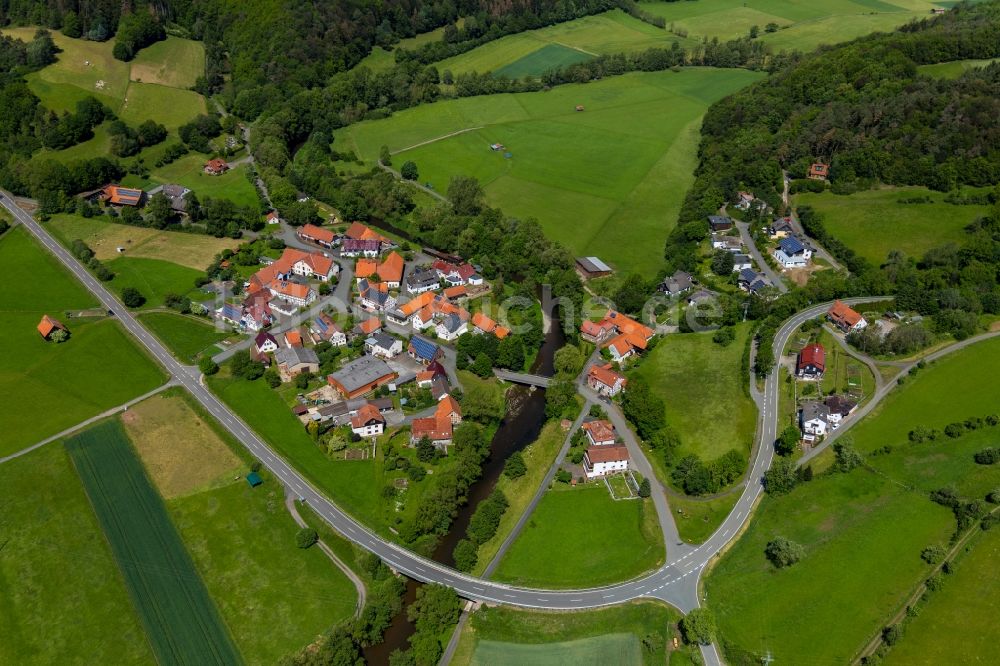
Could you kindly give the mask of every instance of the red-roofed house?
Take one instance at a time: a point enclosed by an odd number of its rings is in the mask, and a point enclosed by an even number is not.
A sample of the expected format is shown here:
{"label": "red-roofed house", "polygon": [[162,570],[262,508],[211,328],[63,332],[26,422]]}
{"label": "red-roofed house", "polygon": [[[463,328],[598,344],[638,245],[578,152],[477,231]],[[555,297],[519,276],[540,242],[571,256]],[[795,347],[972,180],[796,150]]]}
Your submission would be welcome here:
{"label": "red-roofed house", "polygon": [[260,354],[264,354],[273,352],[277,350],[279,346],[277,341],[271,333],[262,330],[255,338],[254,342],[257,350]]}
{"label": "red-roofed house", "polygon": [[622,375],[613,370],[610,364],[592,366],[588,372],[587,381],[589,387],[598,393],[609,396],[614,396],[620,393],[624,388],[627,383],[627,379]]}
{"label": "red-roofed house", "polygon": [[303,241],[318,244],[328,248],[334,246],[335,236],[334,231],[311,224],[305,224],[296,231],[296,236]]}
{"label": "red-roofed house", "polygon": [[796,369],[796,374],[799,378],[806,379],[818,379],[822,377],[825,371],[825,350],[822,345],[814,343],[805,347],[799,352]]}
{"label": "red-roofed house", "polygon": [[847,305],[837,299],[828,311],[827,315],[830,321],[839,328],[842,332],[847,333],[854,331],[859,331],[863,329],[867,326],[867,322],[863,316]]}
{"label": "red-roofed house", "polygon": [[279,214],[276,210],[272,210],[265,216],[265,220],[266,224],[271,225],[278,225],[283,221]]}
{"label": "red-roofed house", "polygon": [[360,333],[367,336],[376,331],[380,330],[382,327],[382,323],[378,317],[371,317],[359,323],[356,327]]}
{"label": "red-roofed house", "polygon": [[434,416],[439,419],[447,419],[454,425],[459,425],[462,421],[462,413],[460,405],[455,398],[449,394],[440,399]]}
{"label": "red-roofed house", "polygon": [[381,243],[386,243],[390,240],[360,222],[355,221],[345,231],[344,236],[349,239],[366,241],[371,240],[379,241]]}
{"label": "red-roofed house", "polygon": [[582,424],[582,428],[585,432],[592,446],[598,446],[611,445],[615,443],[616,437],[614,428],[612,424],[605,420],[594,420]]}
{"label": "red-roofed house", "polygon": [[145,194],[141,189],[127,188],[116,185],[110,185],[104,188],[101,198],[107,203],[116,206],[130,206],[135,207],[140,206],[143,202]]}
{"label": "red-roofed house", "polygon": [[446,288],[443,293],[445,297],[452,301],[455,301],[463,297],[467,296],[468,292],[467,288],[463,285]]}
{"label": "red-roofed house", "polygon": [[453,422],[448,418],[440,418],[436,417],[420,418],[414,419],[411,425],[411,434],[410,439],[411,445],[415,446],[426,436],[434,446],[447,452],[447,446],[452,443],[453,433]]}
{"label": "red-roofed house", "polygon": [[227,162],[219,158],[216,158],[211,160],[204,165],[204,173],[211,175],[220,175],[229,170],[229,166]]}
{"label": "red-roofed house", "polygon": [[581,337],[590,342],[597,344],[603,342],[614,329],[612,325],[604,321],[600,322],[594,322],[590,320],[584,320],[580,328],[581,333]]}
{"label": "red-roofed house", "polygon": [[827,180],[829,173],[829,165],[822,163],[815,163],[811,164],[807,173],[807,178],[817,180]]}
{"label": "red-roofed house", "polygon": [[380,280],[388,285],[389,289],[398,289],[401,283],[405,266],[405,261],[401,255],[393,250],[378,266],[376,271]]}
{"label": "red-roofed house", "polygon": [[620,472],[628,471],[629,457],[627,448],[622,445],[608,446],[590,447],[585,451],[583,464],[585,473],[588,478],[592,478]]}
{"label": "red-roofed house", "polygon": [[285,332],[284,337],[284,342],[287,347],[304,347],[301,332],[296,329]]}
{"label": "red-roofed house", "polygon": [[374,437],[383,434],[386,421],[377,408],[370,403],[366,403],[358,411],[356,415],[351,418],[352,431],[356,434],[362,437]]}
{"label": "red-roofed house", "polygon": [[57,330],[68,331],[68,330],[62,323],[46,314],[42,318],[37,326],[37,330],[44,339],[49,340],[51,335]]}

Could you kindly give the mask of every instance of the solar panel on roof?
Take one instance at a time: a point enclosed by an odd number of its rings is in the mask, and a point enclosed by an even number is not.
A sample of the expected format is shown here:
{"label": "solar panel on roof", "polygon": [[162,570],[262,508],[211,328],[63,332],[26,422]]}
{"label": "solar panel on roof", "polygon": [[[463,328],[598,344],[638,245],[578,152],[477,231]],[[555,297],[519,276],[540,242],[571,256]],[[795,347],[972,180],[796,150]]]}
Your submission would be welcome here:
{"label": "solar panel on roof", "polygon": [[787,255],[795,254],[804,250],[804,247],[798,239],[794,237],[788,237],[780,240],[780,247]]}

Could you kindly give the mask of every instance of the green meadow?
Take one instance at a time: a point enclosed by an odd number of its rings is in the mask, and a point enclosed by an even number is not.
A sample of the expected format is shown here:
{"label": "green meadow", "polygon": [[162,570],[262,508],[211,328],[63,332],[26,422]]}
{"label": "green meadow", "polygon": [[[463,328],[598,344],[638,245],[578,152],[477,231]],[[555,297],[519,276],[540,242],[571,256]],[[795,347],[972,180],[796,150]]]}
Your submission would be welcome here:
{"label": "green meadow", "polygon": [[228,337],[229,333],[217,330],[210,321],[191,316],[168,312],[149,312],[140,316],[141,322],[150,330],[184,363],[191,363],[202,353]]}
{"label": "green meadow", "polygon": [[735,448],[747,456],[754,436],[756,424],[756,409],[745,388],[749,380],[742,372],[742,360],[750,331],[749,325],[743,324],[737,327],[736,339],[725,348],[712,341],[712,333],[666,334],[632,374],[646,382],[665,402],[667,423],[677,432],[681,441],[680,455],[695,454],[708,462]]}
{"label": "green meadow", "polygon": [[[829,232],[859,254],[877,264],[883,263],[891,250],[900,250],[910,256],[919,258],[925,251],[951,242],[960,243],[965,236],[964,228],[985,212],[988,207],[975,205],[954,205],[944,202],[944,194],[921,187],[890,187],[847,195],[801,193],[794,196],[795,205],[810,205],[823,216],[824,225]],[[899,204],[901,198],[930,196],[934,203]]]}
{"label": "green meadow", "polygon": [[970,59],[968,60],[959,60],[918,66],[919,72],[933,78],[946,79],[955,79],[969,71],[983,68],[1000,60],[1000,59]]}
{"label": "green meadow", "polygon": [[162,307],[166,294],[184,295],[193,290],[195,279],[204,274],[199,271],[162,260],[123,256],[106,262],[106,266],[116,275],[106,286],[119,294],[127,287],[135,288],[147,299],[142,308]]}
{"label": "green meadow", "polygon": [[[3,464],[0,491],[0,533],[3,547],[0,559],[0,624],[3,628],[3,638],[0,642],[0,662],[7,664],[49,663],[72,664],[101,663],[155,664],[141,625],[131,605],[123,581],[79,479],[63,447],[54,442],[23,457]],[[4,417],[5,430],[10,422]]]}
{"label": "green meadow", "polygon": [[664,561],[665,551],[655,509],[651,502],[640,500],[613,500],[603,482],[599,481],[579,487],[558,484],[544,495],[524,528],[500,562],[494,576],[499,581],[532,587],[553,588],[579,587],[584,580],[588,586],[609,584],[634,578],[653,569]]}
{"label": "green meadow", "polygon": [[[335,132],[335,147],[354,149],[365,161],[376,161],[380,145],[388,145],[397,163],[413,159],[420,171],[420,180],[444,193],[452,175],[473,175],[483,183],[488,201],[514,216],[537,218],[549,236],[566,244],[574,254],[596,254],[613,265],[639,272],[654,273],[662,263],[662,245],[675,220],[695,167],[700,118],[709,104],[759,78],[758,74],[741,70],[686,69],[680,72],[635,73],[589,84],[560,86],[547,92],[497,95],[446,101],[403,111],[387,119],[359,123]],[[489,148],[496,141],[505,145],[512,158]],[[584,105],[585,112],[575,112],[576,105]]]}
{"label": "green meadow", "polygon": [[[924,546],[947,542],[956,525],[950,511],[929,501],[928,491],[953,484],[963,496],[980,497],[1000,484],[1000,469],[974,464],[972,453],[996,442],[996,429],[979,430],[956,439],[910,445],[906,434],[917,425],[940,428],[951,422],[995,412],[1000,390],[992,379],[1000,366],[1000,340],[988,340],[935,362],[905,383],[846,436],[867,456],[871,469],[857,469],[848,474],[821,476],[781,497],[766,496],[745,534],[723,557],[704,581],[710,606],[716,611],[724,645],[732,659],[746,651],[761,654],[768,651],[780,662],[798,663],[820,653],[839,663],[848,662],[902,605],[917,585],[929,574],[930,567],[919,558]],[[779,534],[804,546],[805,557],[791,568],[776,570],[763,556],[765,544]],[[871,455],[886,445],[892,452]]]}
{"label": "green meadow", "polygon": [[[164,381],[165,375],[132,341],[114,320],[70,319],[65,313],[96,306],[96,300],[63,269],[57,260],[39,247],[23,228],[16,228],[0,238],[0,261],[17,275],[31,275],[32,279],[22,281],[18,288],[6,290],[0,297],[0,315],[4,323],[6,353],[0,361],[0,391],[6,397],[0,404],[0,420],[4,425],[4,436],[0,441],[0,456],[17,451],[156,387]],[[71,331],[70,341],[59,344],[44,341],[35,328],[44,313],[61,320]]]}

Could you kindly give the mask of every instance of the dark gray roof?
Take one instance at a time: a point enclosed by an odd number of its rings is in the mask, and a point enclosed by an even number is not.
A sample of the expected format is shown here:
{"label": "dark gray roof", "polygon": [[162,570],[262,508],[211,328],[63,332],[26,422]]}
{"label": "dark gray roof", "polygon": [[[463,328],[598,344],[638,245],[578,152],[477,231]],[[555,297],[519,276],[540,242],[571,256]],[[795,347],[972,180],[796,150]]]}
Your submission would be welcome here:
{"label": "dark gray roof", "polygon": [[779,243],[779,247],[785,254],[790,256],[804,251],[805,247],[797,237],[792,236],[781,239]]}
{"label": "dark gray roof", "polygon": [[728,216],[710,215],[708,219],[710,226],[714,228],[728,228],[732,226],[732,220]]}
{"label": "dark gray roof", "polygon": [[758,273],[751,268],[745,268],[740,271],[738,280],[742,282],[751,283],[758,277]]}
{"label": "dark gray roof", "polygon": [[339,370],[330,375],[350,393],[393,373],[390,367],[382,360],[373,356],[363,356],[348,363]]}
{"label": "dark gray roof", "polygon": [[448,381],[443,375],[436,375],[432,381],[431,390],[433,397],[437,400],[441,399],[450,392],[450,386]]}
{"label": "dark gray roof", "polygon": [[376,331],[367,338],[365,342],[366,345],[370,345],[377,346],[384,349],[390,349],[398,340],[394,337],[382,331]]}
{"label": "dark gray roof", "polygon": [[666,278],[660,285],[660,290],[669,294],[676,294],[684,292],[690,289],[693,284],[693,276],[685,271],[679,270],[672,275]]}
{"label": "dark gray roof", "polygon": [[462,325],[462,319],[456,314],[449,314],[442,320],[441,325],[450,333],[454,333],[458,331]]}
{"label": "dark gray roof", "polygon": [[318,357],[315,351],[309,348],[299,347],[281,347],[274,352],[276,363],[291,366],[302,364],[319,364]]}
{"label": "dark gray roof", "polygon": [[830,413],[830,409],[823,403],[815,401],[810,401],[802,404],[801,411],[801,418],[803,423],[818,418],[826,419]]}
{"label": "dark gray roof", "polygon": [[588,257],[580,257],[576,259],[577,263],[586,271],[589,273],[606,272],[612,272],[611,267],[595,256]]}
{"label": "dark gray roof", "polygon": [[857,402],[841,395],[834,395],[826,398],[825,403],[831,413],[838,413],[842,416],[847,416],[856,408]]}
{"label": "dark gray roof", "polygon": [[405,280],[406,284],[411,287],[422,287],[439,284],[440,280],[436,271],[432,270],[421,270],[409,274]]}

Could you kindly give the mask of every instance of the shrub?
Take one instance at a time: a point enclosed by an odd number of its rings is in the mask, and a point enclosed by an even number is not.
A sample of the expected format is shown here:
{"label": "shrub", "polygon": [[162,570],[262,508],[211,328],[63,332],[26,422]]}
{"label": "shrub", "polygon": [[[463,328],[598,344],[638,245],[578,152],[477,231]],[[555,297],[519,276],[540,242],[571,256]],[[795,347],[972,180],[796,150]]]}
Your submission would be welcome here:
{"label": "shrub", "polygon": [[708,645],[715,641],[716,625],[714,615],[706,608],[696,608],[689,612],[680,622],[680,627],[685,643],[695,643],[703,645]]}
{"label": "shrub", "polygon": [[298,547],[302,549],[308,548],[315,544],[318,540],[318,534],[314,529],[308,528],[301,528],[296,535],[296,542]]}
{"label": "shrub", "polygon": [[651,486],[650,482],[648,478],[644,478],[640,484],[638,492],[639,496],[643,498],[647,498],[651,496]]}
{"label": "shrub", "polygon": [[946,554],[944,547],[939,544],[934,544],[923,549],[921,553],[921,559],[922,559],[929,564],[937,564],[943,560]]}
{"label": "shrub", "polygon": [[263,375],[264,379],[268,386],[274,389],[278,388],[282,384],[281,379],[278,373],[274,369],[270,369],[265,371]]}
{"label": "shrub", "polygon": [[557,472],[555,476],[556,481],[567,484],[572,481],[572,474],[568,471],[564,469],[560,468]]}
{"label": "shrub", "polygon": [[477,546],[467,539],[462,539],[456,545],[453,551],[453,556],[457,570],[465,572],[471,571],[476,565],[478,561],[478,550]]}
{"label": "shrub", "polygon": [[767,544],[765,550],[765,554],[769,561],[777,568],[784,568],[792,565],[799,561],[804,555],[804,548],[799,544],[791,541],[783,537],[778,536]]}
{"label": "shrub", "polygon": [[944,432],[948,437],[953,438],[958,438],[964,433],[965,429],[965,424],[960,422],[952,423],[945,427]]}
{"label": "shrub", "polygon": [[505,462],[503,470],[503,475],[512,480],[522,477],[528,471],[522,454],[518,451],[511,454]]}
{"label": "shrub", "polygon": [[974,459],[977,464],[986,465],[993,465],[1000,461],[1000,448],[994,447],[988,447],[974,454]]}
{"label": "shrub", "polygon": [[145,297],[134,287],[127,287],[122,290],[121,295],[122,301],[125,306],[131,308],[137,308],[142,306],[146,301]]}
{"label": "shrub", "polygon": [[218,364],[209,356],[204,356],[199,361],[199,368],[202,373],[206,375],[213,375],[217,373],[219,369]]}

